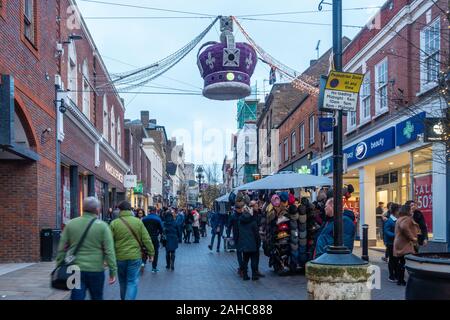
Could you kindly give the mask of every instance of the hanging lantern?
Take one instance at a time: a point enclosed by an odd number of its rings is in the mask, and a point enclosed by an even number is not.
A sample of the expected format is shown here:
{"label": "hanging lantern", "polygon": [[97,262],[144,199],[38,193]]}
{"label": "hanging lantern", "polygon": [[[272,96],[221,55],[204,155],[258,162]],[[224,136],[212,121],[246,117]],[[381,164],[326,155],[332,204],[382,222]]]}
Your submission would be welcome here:
{"label": "hanging lantern", "polygon": [[210,42],[206,43],[200,48],[197,61],[200,72],[204,80],[204,84],[203,95],[209,99],[218,100],[235,100],[245,98],[251,94],[250,80],[256,66],[257,60],[257,55],[255,50],[247,43],[235,43],[233,32],[233,22],[231,17],[221,17],[221,42]]}

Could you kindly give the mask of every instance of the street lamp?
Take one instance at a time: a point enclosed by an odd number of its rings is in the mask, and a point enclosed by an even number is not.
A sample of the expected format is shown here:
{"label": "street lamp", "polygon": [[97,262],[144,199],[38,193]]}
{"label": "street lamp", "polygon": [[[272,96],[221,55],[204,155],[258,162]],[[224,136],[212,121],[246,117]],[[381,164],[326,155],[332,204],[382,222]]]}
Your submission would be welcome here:
{"label": "street lamp", "polygon": [[199,166],[196,171],[197,172],[197,176],[196,176],[199,182],[199,195],[201,199],[201,186],[202,180],[204,177],[203,173],[204,171],[203,167],[201,166]]}

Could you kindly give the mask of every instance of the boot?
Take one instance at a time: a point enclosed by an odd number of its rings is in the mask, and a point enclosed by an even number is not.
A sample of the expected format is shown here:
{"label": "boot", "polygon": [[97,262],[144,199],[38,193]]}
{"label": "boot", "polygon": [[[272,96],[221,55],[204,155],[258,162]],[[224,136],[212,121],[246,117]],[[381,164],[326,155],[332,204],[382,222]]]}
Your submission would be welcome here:
{"label": "boot", "polygon": [[250,278],[247,273],[248,272],[243,272],[243,280],[246,281],[250,280]]}
{"label": "boot", "polygon": [[170,261],[171,270],[174,271],[175,254],[175,253],[176,252],[172,252],[171,254]]}

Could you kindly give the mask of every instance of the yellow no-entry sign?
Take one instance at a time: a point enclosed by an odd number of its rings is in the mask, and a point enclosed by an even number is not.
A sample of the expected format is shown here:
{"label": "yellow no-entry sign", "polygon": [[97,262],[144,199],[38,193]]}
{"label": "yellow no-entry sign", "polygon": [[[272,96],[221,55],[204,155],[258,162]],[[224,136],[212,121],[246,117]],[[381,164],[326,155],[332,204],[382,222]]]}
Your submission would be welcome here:
{"label": "yellow no-entry sign", "polygon": [[332,71],[330,72],[326,86],[326,89],[329,90],[341,91],[346,92],[359,93],[363,81],[364,75],[353,73],[348,73]]}

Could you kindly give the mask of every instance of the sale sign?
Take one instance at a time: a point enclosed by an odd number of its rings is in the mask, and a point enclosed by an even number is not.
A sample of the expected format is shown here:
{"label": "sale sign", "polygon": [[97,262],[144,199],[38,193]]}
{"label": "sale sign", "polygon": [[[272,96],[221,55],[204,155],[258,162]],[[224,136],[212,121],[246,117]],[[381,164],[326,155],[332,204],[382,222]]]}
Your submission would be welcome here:
{"label": "sale sign", "polygon": [[432,233],[432,175],[425,175],[427,176],[414,177],[414,188],[415,200],[419,210],[423,213],[428,228],[428,232]]}

